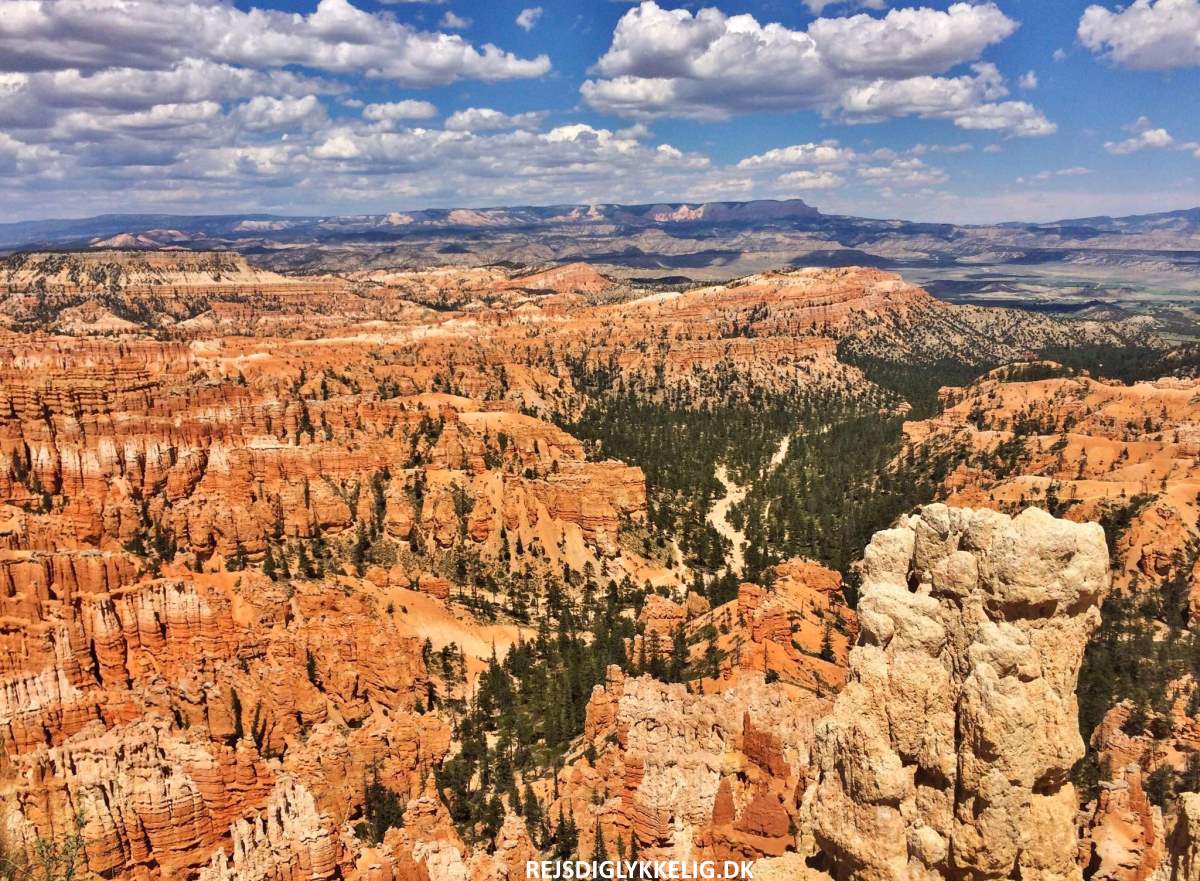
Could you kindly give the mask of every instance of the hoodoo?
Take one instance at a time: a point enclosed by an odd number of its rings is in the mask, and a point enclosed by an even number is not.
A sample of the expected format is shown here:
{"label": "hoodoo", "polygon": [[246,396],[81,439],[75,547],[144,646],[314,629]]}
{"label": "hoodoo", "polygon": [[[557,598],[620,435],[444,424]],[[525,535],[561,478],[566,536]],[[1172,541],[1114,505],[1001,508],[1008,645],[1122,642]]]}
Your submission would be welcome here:
{"label": "hoodoo", "polygon": [[849,655],[849,681],[817,732],[814,755],[819,775],[813,805],[814,832],[835,877],[873,881],[1015,878],[1049,881],[1081,877],[1074,824],[1077,801],[1068,773],[1085,752],[1079,731],[1075,688],[1085,646],[1099,619],[1098,606],[1108,585],[1108,552],[1100,526],[1059,520],[1034,507],[1013,518],[992,511],[950,508],[936,503],[876,534],[865,553],[859,641]]}

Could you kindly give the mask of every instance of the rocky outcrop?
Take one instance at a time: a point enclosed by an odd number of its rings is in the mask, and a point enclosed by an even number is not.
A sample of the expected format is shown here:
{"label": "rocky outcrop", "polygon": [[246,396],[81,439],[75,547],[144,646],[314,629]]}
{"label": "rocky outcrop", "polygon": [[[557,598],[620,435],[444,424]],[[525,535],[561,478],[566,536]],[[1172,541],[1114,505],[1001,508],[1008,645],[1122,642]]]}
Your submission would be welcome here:
{"label": "rocky outcrop", "polygon": [[[722,690],[742,676],[763,676],[818,695],[831,695],[841,688],[845,678],[847,652],[857,631],[856,613],[845,602],[840,574],[806,558],[793,558],[779,563],[766,572],[763,585],[741,583],[735,600],[700,613],[688,622],[691,662],[703,675],[702,687],[706,690]],[[649,620],[645,630],[652,633]]]}
{"label": "rocky outcrop", "polygon": [[932,505],[874,537],[864,557],[859,642],[850,653],[848,682],[818,730],[814,752],[818,775],[811,801],[815,838],[836,877],[876,881],[1014,878],[1043,881],[1079,878],[1075,824],[1076,796],[1068,774],[1083,752],[1074,690],[1084,647],[1098,620],[1098,605],[1108,585],[1108,556],[1102,530],[1095,524],[1073,524],[1032,508],[1013,518],[994,512]]}
{"label": "rocky outcrop", "polygon": [[233,826],[231,852],[227,855],[224,849],[218,851],[198,876],[198,881],[324,881],[338,876],[341,845],[328,819],[319,814],[313,796],[306,788],[289,777],[278,782],[261,815],[237,820]]}
{"label": "rocky outcrop", "polygon": [[527,275],[519,275],[503,283],[500,287],[505,289],[512,288],[536,291],[551,291],[559,293],[572,293],[595,294],[615,285],[587,263],[576,262],[562,265]]}
{"label": "rocky outcrop", "polygon": [[666,684],[647,677],[627,678],[611,667],[605,686],[596,688],[589,703],[585,740],[597,754],[594,763],[583,757],[559,773],[559,800],[551,805],[547,815],[555,819],[561,809],[574,818],[580,833],[580,853],[591,853],[595,828],[600,827],[611,855],[616,844],[656,858],[695,859],[753,859],[794,849],[801,816],[799,800],[810,770],[814,725],[830,703],[810,694],[801,696],[784,683],[766,684],[762,676],[744,675],[716,694],[691,694],[683,684]]}
{"label": "rocky outcrop", "polygon": [[[1072,374],[1067,368],[1049,362],[997,370],[963,389],[942,389],[944,409],[936,418],[904,424],[907,440],[918,454],[950,449],[963,450],[944,482],[943,496],[950,505],[989,507],[1013,513],[1032,503],[1077,521],[1093,520],[1111,524],[1115,586],[1155,590],[1176,576],[1193,586],[1187,601],[1195,622],[1200,620],[1200,583],[1190,568],[1195,565],[1200,511],[1195,488],[1200,478],[1197,407],[1200,380],[1164,380],[1125,385]],[[1016,382],[1020,370],[1041,378]]]}
{"label": "rocky outcrop", "polygon": [[1081,861],[1086,866],[1090,881],[1144,881],[1158,870],[1164,858],[1164,823],[1161,810],[1150,802],[1144,789],[1142,768],[1134,762],[1115,771],[1113,781],[1103,781],[1088,824]]}

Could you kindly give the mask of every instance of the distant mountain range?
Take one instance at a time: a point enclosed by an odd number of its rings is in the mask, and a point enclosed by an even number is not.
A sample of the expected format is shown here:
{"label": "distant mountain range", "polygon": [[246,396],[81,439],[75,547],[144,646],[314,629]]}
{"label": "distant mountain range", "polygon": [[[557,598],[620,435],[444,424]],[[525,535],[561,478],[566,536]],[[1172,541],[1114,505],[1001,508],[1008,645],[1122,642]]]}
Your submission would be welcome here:
{"label": "distant mountain range", "polygon": [[824,214],[801,199],[631,205],[611,204],[435,209],[372,215],[292,217],[266,214],[210,215],[131,214],[0,224],[0,251],[63,249],[224,250],[240,252],[255,266],[284,271],[343,272],[368,268],[503,263],[540,267],[576,261],[593,264],[618,277],[708,281],[788,266],[868,266],[898,271],[943,299],[1051,310],[1097,310],[1106,314],[1129,307],[1184,309],[1189,315],[1200,291],[1200,208],[1136,216],[1075,218],[1052,222],[961,225]]}
{"label": "distant mountain range", "polygon": [[374,215],[324,216],[287,216],[260,214],[224,215],[111,214],[81,219],[28,221],[0,224],[0,247],[9,248],[68,244],[78,246],[121,246],[120,242],[98,242],[94,240],[129,235],[129,246],[152,247],[151,240],[167,244],[204,237],[295,239],[369,233],[391,236],[417,230],[521,229],[563,225],[615,224],[630,227],[668,226],[675,224],[749,225],[818,219],[821,213],[801,200],[733,202],[680,203],[637,205],[573,205],[534,207],[530,206],[474,209],[430,209]]}
{"label": "distant mountain range", "polygon": [[196,242],[205,238],[286,240],[331,239],[347,235],[367,238],[394,239],[435,230],[445,232],[492,229],[594,228],[605,224],[632,229],[711,226],[754,227],[766,226],[812,230],[857,228],[864,231],[894,230],[948,236],[959,230],[1003,230],[1084,239],[1101,235],[1169,233],[1185,236],[1200,233],[1200,208],[1122,217],[1098,216],[1039,223],[1014,222],[992,225],[960,225],[826,215],[799,199],[632,205],[611,204],[432,209],[372,215],[291,216],[264,214],[191,215],[159,214],[106,214],[87,218],[26,221],[0,223],[0,248],[77,247],[158,247]]}

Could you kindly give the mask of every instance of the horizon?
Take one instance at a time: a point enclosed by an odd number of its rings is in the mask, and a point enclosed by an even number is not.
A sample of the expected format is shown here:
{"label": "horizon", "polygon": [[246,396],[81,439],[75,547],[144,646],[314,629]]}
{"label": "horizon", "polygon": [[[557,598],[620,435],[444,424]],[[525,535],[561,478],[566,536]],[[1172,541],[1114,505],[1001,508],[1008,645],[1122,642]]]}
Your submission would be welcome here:
{"label": "horizon", "polygon": [[989,224],[1160,213],[1168,203],[1200,204],[1200,124],[1176,96],[1200,92],[1200,0],[1038,3],[1028,0],[893,2],[885,0],[704,0],[700,3],[595,0],[559,7],[518,0],[193,0],[165,5],[143,0],[0,0],[11,11],[0,37],[0,216],[6,222],[60,219],[67,203],[82,217],[115,214],[345,216],[472,206],[687,203],[802,198],[829,214],[963,224]]}
{"label": "horizon", "polygon": [[822,210],[821,206],[800,198],[766,198],[757,199],[725,199],[705,200],[664,199],[651,202],[605,202],[583,203],[555,202],[520,204],[515,203],[488,205],[484,204],[408,207],[391,212],[370,212],[339,214],[318,213],[310,214],[282,214],[263,211],[196,213],[161,211],[116,211],[82,215],[77,217],[61,216],[38,218],[24,218],[0,221],[0,227],[32,224],[77,223],[108,218],[118,219],[144,217],[155,217],[191,220],[258,217],[279,220],[347,219],[357,217],[382,217],[389,213],[408,212],[414,213],[457,210],[482,211],[592,207],[604,206],[629,208],[659,205],[744,204],[763,202],[802,202],[825,217],[840,217],[883,222],[899,222],[961,226],[1049,225],[1106,217],[1114,220],[1200,211],[1200,203],[1121,215],[1095,215],[1061,216],[1039,220],[1028,218],[1009,218],[988,222],[964,223],[916,217],[849,215]]}

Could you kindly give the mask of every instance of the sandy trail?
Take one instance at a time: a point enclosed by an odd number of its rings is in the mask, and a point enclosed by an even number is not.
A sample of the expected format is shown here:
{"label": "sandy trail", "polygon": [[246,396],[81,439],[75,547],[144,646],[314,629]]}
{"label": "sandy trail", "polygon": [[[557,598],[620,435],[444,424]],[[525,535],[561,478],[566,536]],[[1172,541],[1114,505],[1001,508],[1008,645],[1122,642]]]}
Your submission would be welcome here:
{"label": "sandy trail", "polygon": [[[740,576],[744,570],[745,546],[746,539],[744,531],[737,529],[729,519],[729,514],[733,506],[741,502],[747,495],[751,485],[738,485],[732,481],[724,464],[718,464],[714,473],[715,478],[721,483],[725,490],[725,495],[714,503],[706,518],[718,533],[731,542],[732,548],[728,560],[728,570]],[[790,433],[784,437],[769,462],[768,473],[781,465],[786,456],[791,437]]]}

